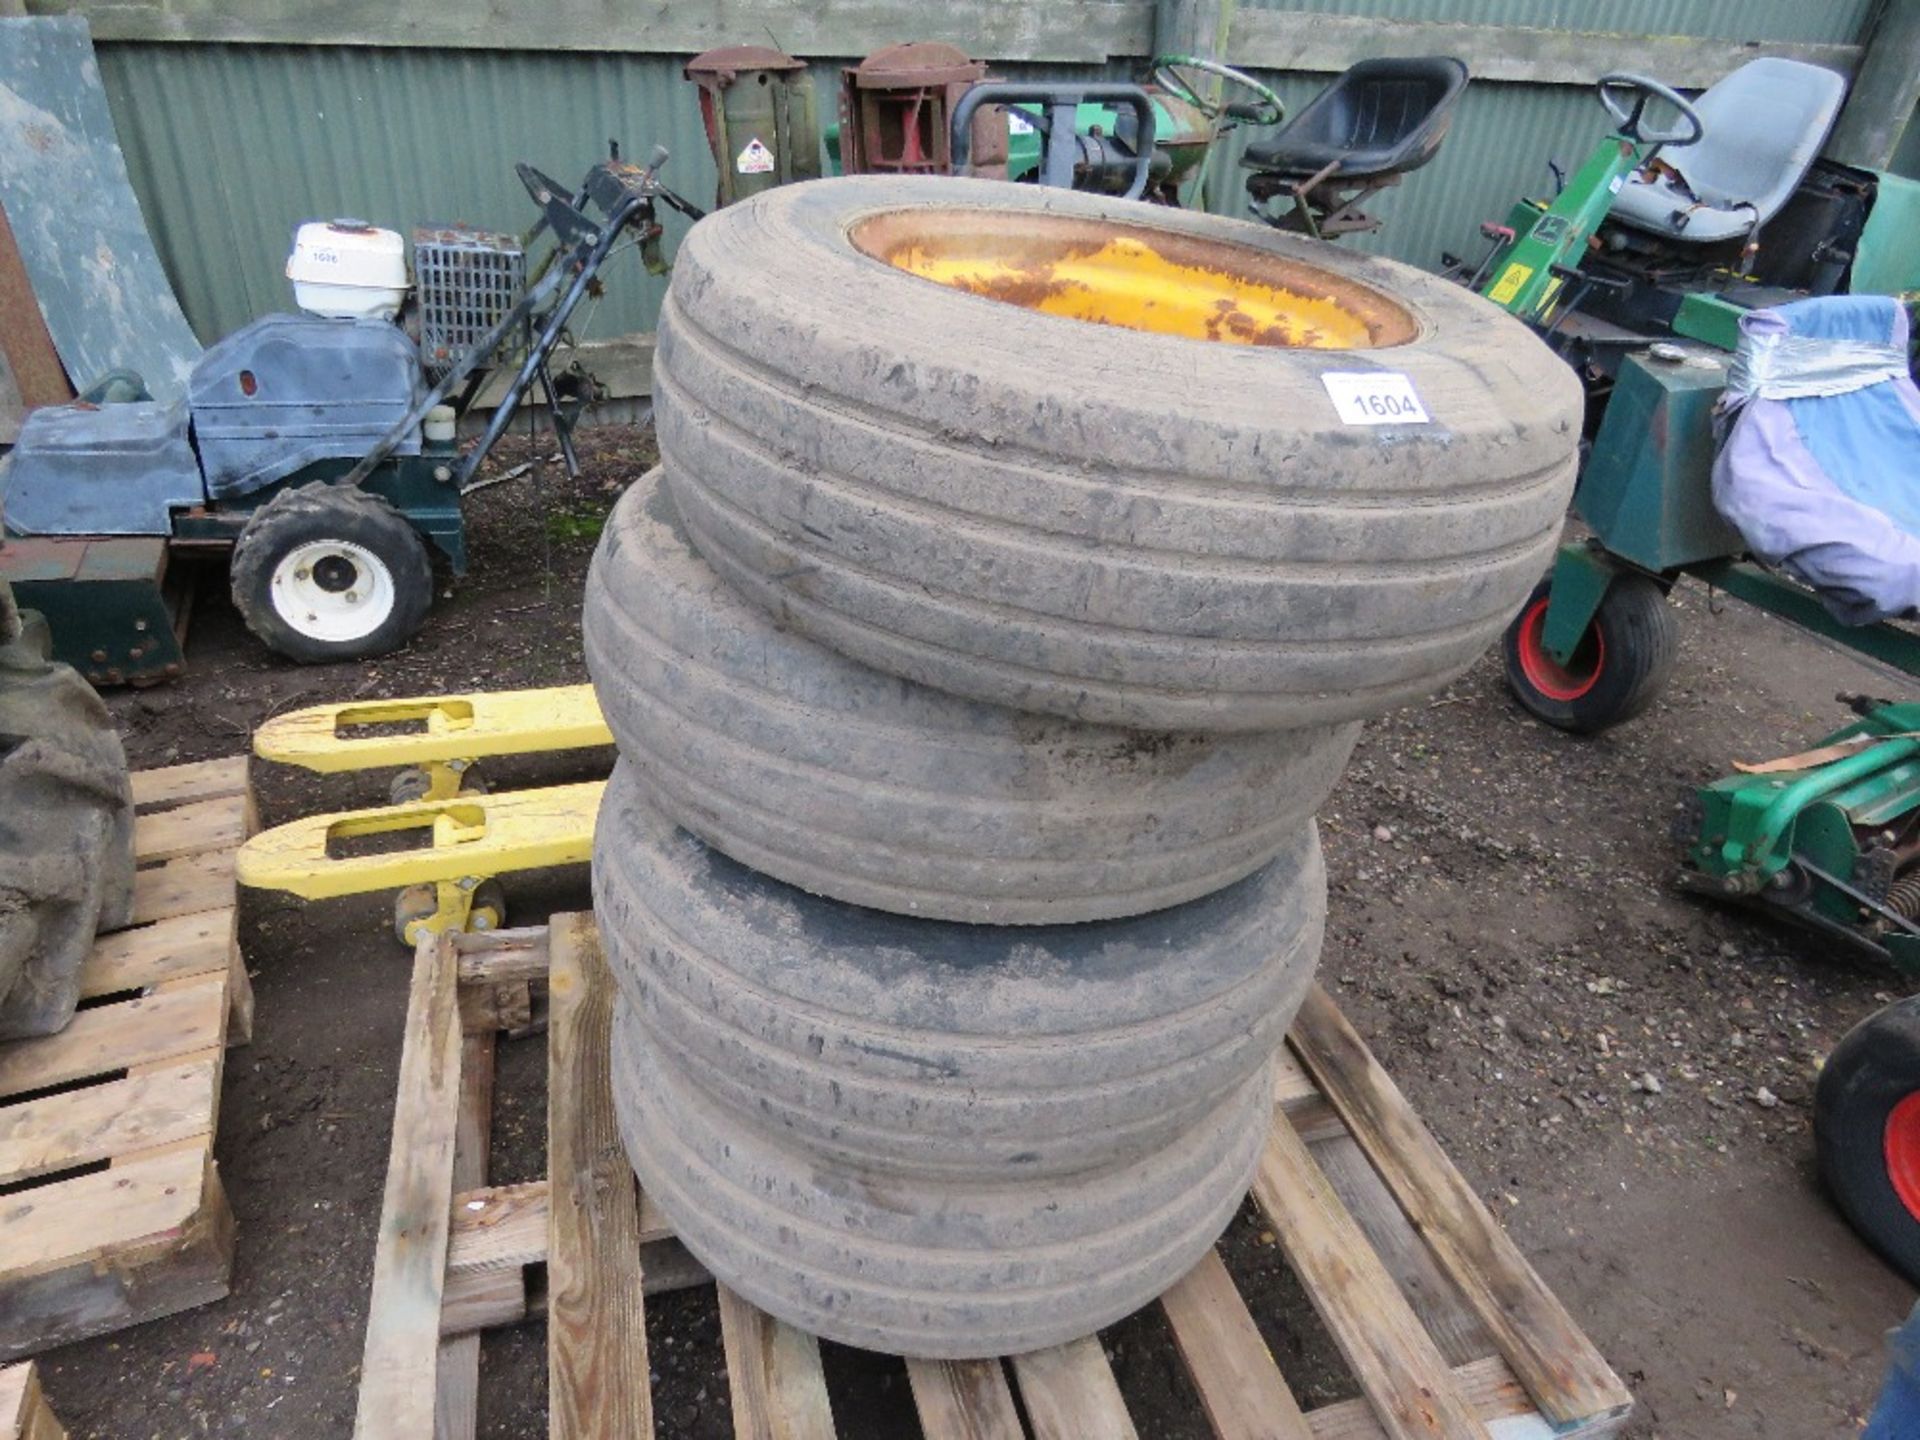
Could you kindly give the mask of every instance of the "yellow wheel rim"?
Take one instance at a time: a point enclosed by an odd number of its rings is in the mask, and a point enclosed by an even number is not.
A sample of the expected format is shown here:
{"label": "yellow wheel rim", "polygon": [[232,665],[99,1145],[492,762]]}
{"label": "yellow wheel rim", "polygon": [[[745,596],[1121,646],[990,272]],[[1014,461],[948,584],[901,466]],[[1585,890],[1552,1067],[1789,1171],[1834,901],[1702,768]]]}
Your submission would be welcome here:
{"label": "yellow wheel rim", "polygon": [[956,209],[889,212],[860,222],[851,233],[856,248],[903,271],[977,296],[1063,318],[1219,343],[1270,347],[1351,350],[1399,345],[1413,338],[1419,327],[1408,309],[1380,292],[1319,267],[1254,248],[1138,226],[1053,215],[1015,214]]}

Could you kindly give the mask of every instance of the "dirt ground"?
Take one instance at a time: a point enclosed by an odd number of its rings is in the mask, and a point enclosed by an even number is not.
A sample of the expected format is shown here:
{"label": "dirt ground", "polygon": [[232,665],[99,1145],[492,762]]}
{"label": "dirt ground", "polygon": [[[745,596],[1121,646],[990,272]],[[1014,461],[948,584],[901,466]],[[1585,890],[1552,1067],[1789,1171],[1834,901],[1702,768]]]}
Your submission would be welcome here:
{"label": "dirt ground", "polygon": [[[1679,594],[1685,640],[1674,686],[1649,716],[1608,736],[1579,741],[1530,722],[1509,702],[1491,658],[1442,696],[1371,726],[1323,821],[1333,886],[1323,978],[1452,1155],[1636,1393],[1635,1437],[1822,1437],[1854,1434],[1878,1384],[1883,1336],[1915,1296],[1854,1239],[1821,1195],[1811,1165],[1810,1091],[1819,1060],[1849,1025],[1901,989],[1895,975],[1862,970],[1812,942],[1677,893],[1670,825],[1686,789],[1741,759],[1787,753],[1841,721],[1838,690],[1898,691],[1895,683],[1743,608],[1691,588]],[[42,1357],[50,1397],[77,1440],[228,1436],[339,1437],[350,1430],[407,984],[407,959],[391,938],[385,897],[313,905],[255,893],[243,900],[242,938],[258,992],[255,1041],[229,1059],[217,1153],[240,1228],[232,1295],[226,1301]],[[275,660],[246,636],[213,575],[201,587],[187,678],[163,688],[111,696],[136,766],[235,754],[270,713],[326,699],[581,681],[577,597],[601,516],[653,453],[646,433],[605,429],[589,439],[586,477],[570,486],[554,465],[473,497],[473,566],[407,651],[369,666],[300,668]],[[648,1304],[661,1434],[704,1438],[732,1433],[711,1292],[687,1292]],[[1229,1257],[1282,1364],[1309,1404],[1349,1394],[1270,1241],[1245,1214],[1230,1235]],[[482,1432],[499,1437],[544,1434],[544,1330],[535,1323],[489,1336],[483,1359]],[[527,1178],[543,1170],[544,1046],[503,1045],[494,1178]],[[1204,1434],[1152,1316],[1107,1333],[1124,1386],[1148,1405],[1144,1435]],[[915,1434],[902,1372],[829,1346],[830,1388],[859,1385],[868,1400],[838,1413],[848,1435]],[[383,797],[383,777],[316,782],[255,765],[265,821]],[[516,922],[588,905],[583,870],[510,885]],[[605,753],[493,770],[509,784],[605,772]]]}

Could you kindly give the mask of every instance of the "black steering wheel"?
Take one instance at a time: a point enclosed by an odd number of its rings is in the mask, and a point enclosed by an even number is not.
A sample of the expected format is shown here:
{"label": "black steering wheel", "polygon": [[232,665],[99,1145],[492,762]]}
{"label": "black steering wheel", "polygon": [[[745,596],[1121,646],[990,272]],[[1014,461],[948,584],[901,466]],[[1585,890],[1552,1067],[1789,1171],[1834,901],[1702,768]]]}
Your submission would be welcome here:
{"label": "black steering wheel", "polygon": [[[1151,73],[1152,83],[1171,96],[1195,108],[1210,122],[1224,113],[1228,118],[1250,124],[1267,126],[1280,124],[1286,118],[1283,102],[1271,88],[1248,74],[1219,62],[1197,57],[1170,55],[1157,58]],[[1196,70],[1216,77],[1239,89],[1249,92],[1254,98],[1252,102],[1220,103],[1206,98],[1181,74],[1182,70]]]}
{"label": "black steering wheel", "polygon": [[[1602,105],[1618,123],[1618,133],[1628,139],[1647,145],[1683,147],[1697,143],[1704,134],[1703,122],[1692,105],[1672,89],[1649,78],[1625,72],[1615,72],[1601,76],[1595,88]],[[1658,98],[1673,107],[1685,128],[1662,130],[1648,130],[1643,123],[1647,103]]]}

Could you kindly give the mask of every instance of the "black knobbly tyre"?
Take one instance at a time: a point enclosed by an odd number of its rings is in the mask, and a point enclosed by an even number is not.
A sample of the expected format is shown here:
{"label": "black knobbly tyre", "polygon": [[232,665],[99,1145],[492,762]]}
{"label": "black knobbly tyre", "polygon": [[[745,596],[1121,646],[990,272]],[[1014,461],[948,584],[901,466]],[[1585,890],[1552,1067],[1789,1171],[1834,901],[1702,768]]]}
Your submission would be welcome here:
{"label": "black knobbly tyre", "polygon": [[400,646],[418,630],[432,606],[433,572],[424,541],[389,502],[360,488],[312,483],[280,492],[250,517],[234,548],[229,576],[233,600],[250,630],[271,649],[301,663],[323,663],[382,655]]}

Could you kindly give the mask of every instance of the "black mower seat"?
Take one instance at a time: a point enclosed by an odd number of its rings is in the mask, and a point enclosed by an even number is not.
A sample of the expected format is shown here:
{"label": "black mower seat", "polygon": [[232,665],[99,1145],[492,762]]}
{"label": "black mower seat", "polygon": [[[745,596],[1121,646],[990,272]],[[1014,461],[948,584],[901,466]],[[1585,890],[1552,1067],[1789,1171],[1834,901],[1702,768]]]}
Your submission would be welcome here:
{"label": "black mower seat", "polygon": [[1417,169],[1433,157],[1445,136],[1453,107],[1468,80],[1468,66],[1453,57],[1376,58],[1355,63],[1321,92],[1271,140],[1248,146],[1241,162],[1251,169],[1294,177],[1314,176],[1337,162],[1333,174],[1347,178],[1391,176]]}

